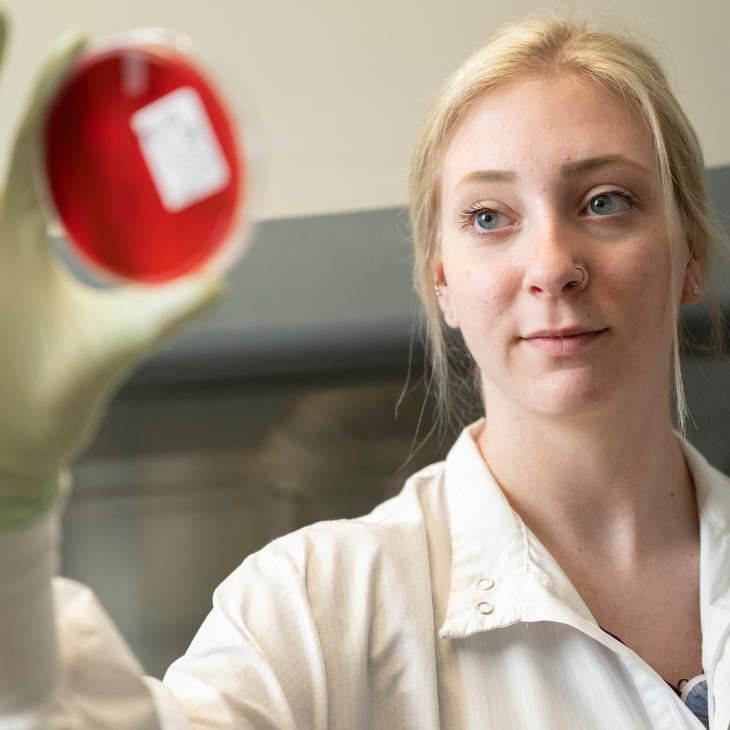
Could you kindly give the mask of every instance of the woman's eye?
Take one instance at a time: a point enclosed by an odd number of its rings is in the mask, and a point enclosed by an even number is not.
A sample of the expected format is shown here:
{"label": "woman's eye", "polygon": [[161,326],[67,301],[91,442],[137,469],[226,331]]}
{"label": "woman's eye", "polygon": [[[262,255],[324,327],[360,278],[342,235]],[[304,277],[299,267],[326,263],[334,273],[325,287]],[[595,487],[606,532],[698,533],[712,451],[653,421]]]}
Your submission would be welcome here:
{"label": "woman's eye", "polygon": [[603,193],[593,197],[589,202],[587,207],[594,213],[600,216],[610,215],[623,212],[630,209],[632,205],[631,197],[625,193],[616,191]]}
{"label": "woman's eye", "polygon": [[509,218],[503,214],[491,209],[482,208],[463,211],[462,216],[464,227],[470,227],[478,234],[487,233],[503,226],[504,224],[509,222]]}

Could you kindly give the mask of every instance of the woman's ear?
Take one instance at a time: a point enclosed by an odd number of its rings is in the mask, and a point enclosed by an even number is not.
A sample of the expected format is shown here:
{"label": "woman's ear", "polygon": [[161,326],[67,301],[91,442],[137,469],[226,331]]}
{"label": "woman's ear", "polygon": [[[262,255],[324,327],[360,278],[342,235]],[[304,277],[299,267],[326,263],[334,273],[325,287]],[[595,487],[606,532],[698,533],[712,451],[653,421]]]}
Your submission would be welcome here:
{"label": "woman's ear", "polygon": [[682,304],[691,305],[698,304],[702,298],[702,292],[704,284],[704,273],[703,268],[700,263],[694,256],[690,256],[686,264],[682,292],[680,300]]}
{"label": "woman's ear", "polygon": [[445,321],[448,326],[455,329],[460,326],[453,310],[447,281],[446,280],[442,260],[435,256],[431,261],[431,271],[436,299],[444,316]]}

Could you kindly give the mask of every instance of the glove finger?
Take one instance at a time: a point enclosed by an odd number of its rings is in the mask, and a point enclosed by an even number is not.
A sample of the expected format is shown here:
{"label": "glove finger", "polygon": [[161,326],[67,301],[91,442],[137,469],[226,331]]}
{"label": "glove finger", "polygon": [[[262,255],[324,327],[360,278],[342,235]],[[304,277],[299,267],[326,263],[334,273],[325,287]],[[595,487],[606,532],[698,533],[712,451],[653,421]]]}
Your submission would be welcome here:
{"label": "glove finger", "polygon": [[226,292],[226,282],[216,275],[197,274],[162,286],[149,286],[131,285],[123,289],[106,292],[109,304],[107,315],[99,326],[100,336],[109,339],[101,348],[109,353],[108,364],[112,370],[123,364],[131,364],[170,338],[188,323],[213,306]]}
{"label": "glove finger", "polygon": [[33,166],[37,163],[38,145],[46,108],[61,77],[73,59],[85,45],[87,38],[80,30],[72,29],[61,35],[54,44],[48,57],[37,78],[34,90],[27,105],[23,119],[16,133],[1,210],[6,229],[15,234],[7,237],[11,240],[19,237],[25,244],[46,245],[46,218],[41,206],[34,178]]}

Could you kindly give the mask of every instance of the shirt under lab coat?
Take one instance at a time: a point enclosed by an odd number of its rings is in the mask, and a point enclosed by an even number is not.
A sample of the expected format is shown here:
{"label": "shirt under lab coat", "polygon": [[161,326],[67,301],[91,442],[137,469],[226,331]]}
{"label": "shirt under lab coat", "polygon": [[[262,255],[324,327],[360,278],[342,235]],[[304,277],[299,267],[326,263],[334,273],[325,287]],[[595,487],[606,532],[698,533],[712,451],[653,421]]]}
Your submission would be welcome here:
{"label": "shirt under lab coat", "polygon": [[[702,725],[660,676],[635,653],[600,628],[564,571],[511,507],[482,458],[474,440],[481,421],[464,430],[444,462],[432,465],[408,479],[401,493],[362,518],[317,523],[276,540],[250,556],[214,591],[212,608],[184,656],[174,662],[162,681],[147,677],[89,589],[65,578],[52,579],[60,507],[32,525],[0,536],[0,728],[114,728],[119,730],[244,728],[457,730],[462,729],[702,729]],[[730,481],[687,442],[681,442],[696,486],[700,520],[702,659],[708,681],[711,727],[727,730],[730,723]],[[633,599],[641,612],[641,595]]]}

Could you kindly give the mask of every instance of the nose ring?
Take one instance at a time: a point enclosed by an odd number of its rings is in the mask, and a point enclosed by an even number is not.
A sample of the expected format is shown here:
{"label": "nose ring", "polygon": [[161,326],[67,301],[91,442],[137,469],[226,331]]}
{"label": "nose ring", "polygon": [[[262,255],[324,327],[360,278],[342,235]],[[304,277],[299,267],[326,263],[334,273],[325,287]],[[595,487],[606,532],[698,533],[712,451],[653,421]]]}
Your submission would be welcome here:
{"label": "nose ring", "polygon": [[588,276],[586,269],[582,265],[578,264],[574,268],[579,270],[581,274],[580,280],[572,280],[568,282],[568,286],[577,286],[583,284],[587,280]]}

